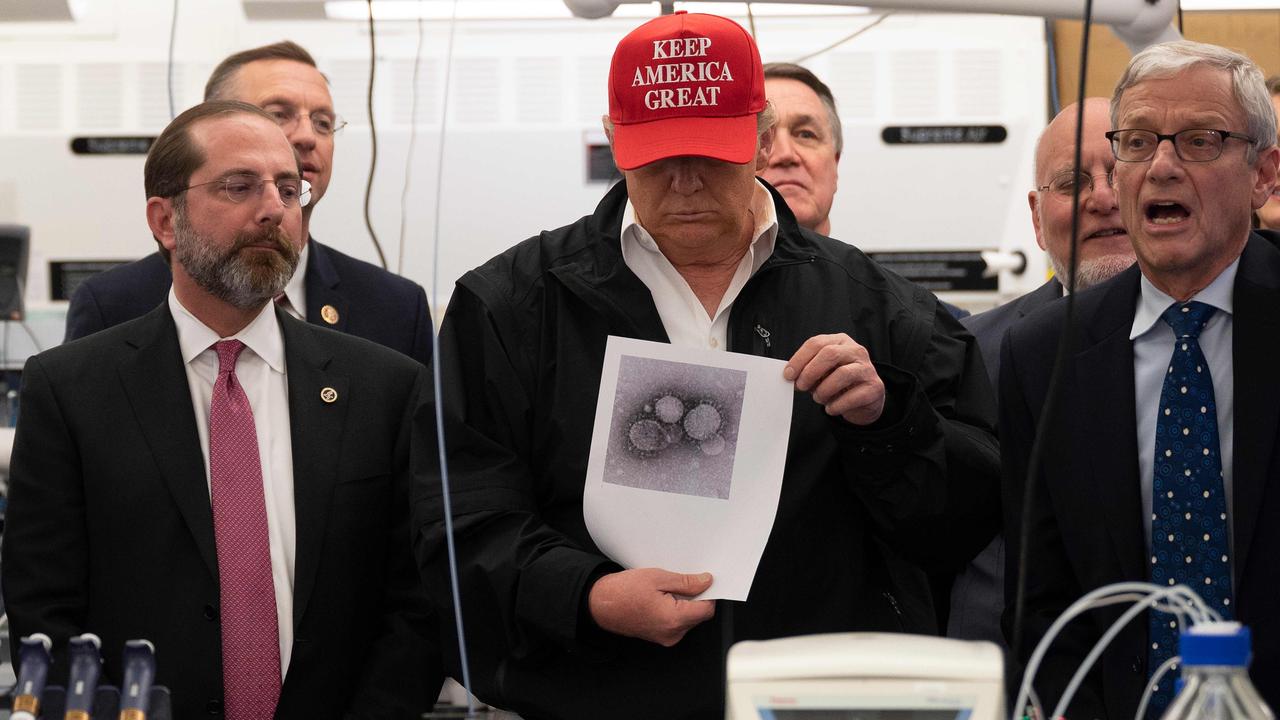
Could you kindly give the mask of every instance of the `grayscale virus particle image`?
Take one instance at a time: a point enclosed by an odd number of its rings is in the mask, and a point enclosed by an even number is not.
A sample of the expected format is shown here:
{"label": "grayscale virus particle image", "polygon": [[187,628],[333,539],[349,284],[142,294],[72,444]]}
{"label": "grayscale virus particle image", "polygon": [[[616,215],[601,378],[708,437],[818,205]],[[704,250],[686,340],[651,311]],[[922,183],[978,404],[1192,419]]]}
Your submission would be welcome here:
{"label": "grayscale virus particle image", "polygon": [[620,364],[605,462],[604,482],[657,491],[724,499],[729,497],[747,374],[743,371],[623,355]]}

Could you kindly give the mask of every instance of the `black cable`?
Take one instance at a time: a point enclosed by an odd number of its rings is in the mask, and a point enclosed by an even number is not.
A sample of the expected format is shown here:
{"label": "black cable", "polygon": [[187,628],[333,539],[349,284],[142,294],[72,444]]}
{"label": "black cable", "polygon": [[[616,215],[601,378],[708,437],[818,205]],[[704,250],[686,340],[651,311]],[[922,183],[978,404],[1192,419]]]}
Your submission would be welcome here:
{"label": "black cable", "polygon": [[371,141],[371,158],[364,198],[363,210],[365,223],[382,268],[388,270],[388,265],[385,255],[372,225],[370,214],[370,206],[372,189],[377,162],[377,137],[373,106],[376,58],[375,25],[373,7],[373,0],[366,0],[368,12],[368,23],[370,46],[369,80],[367,91],[367,108]]}
{"label": "black cable", "polygon": [[173,0],[173,7],[167,57],[167,67],[166,71],[169,113],[171,120],[176,117],[174,83],[174,56],[179,0]]}
{"label": "black cable", "polygon": [[[1026,582],[1028,563],[1028,548],[1031,532],[1030,511],[1035,495],[1035,484],[1040,481],[1040,468],[1047,439],[1061,393],[1064,369],[1070,361],[1074,336],[1076,281],[1078,260],[1081,183],[1076,183],[1073,195],[1071,249],[1067,277],[1064,284],[1066,291],[1065,316],[1060,334],[1058,350],[1029,457],[1023,492],[1020,523],[1018,564],[1011,651],[1017,654],[1021,653],[1025,622]],[[1082,33],[1080,66],[1077,103],[1077,125],[1075,131],[1074,168],[1077,178],[1081,172],[1085,92],[1090,32],[1092,21],[1092,0],[1085,0]]]}
{"label": "black cable", "polygon": [[1059,70],[1057,61],[1055,20],[1045,18],[1045,30],[1048,54],[1048,80],[1050,92],[1051,109],[1050,118],[1055,117],[1061,110],[1061,102],[1059,94],[1058,82]]}
{"label": "black cable", "polygon": [[1183,9],[1181,5],[1181,0],[1178,0],[1177,5],[1177,17],[1179,33],[1185,38],[1183,23]]}

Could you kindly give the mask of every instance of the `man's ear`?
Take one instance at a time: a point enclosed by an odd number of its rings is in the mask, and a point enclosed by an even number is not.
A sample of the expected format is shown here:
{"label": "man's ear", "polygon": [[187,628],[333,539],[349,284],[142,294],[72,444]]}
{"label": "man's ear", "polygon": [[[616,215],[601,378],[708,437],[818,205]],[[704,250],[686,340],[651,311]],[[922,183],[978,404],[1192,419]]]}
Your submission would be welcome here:
{"label": "man's ear", "polygon": [[1260,153],[1257,161],[1256,180],[1252,195],[1252,206],[1255,211],[1268,201],[1272,189],[1280,178],[1280,146],[1273,146]]}
{"label": "man's ear", "polygon": [[770,127],[760,136],[758,150],[757,148],[755,169],[757,173],[763,171],[768,165],[768,161],[772,146],[776,133],[776,125]]}
{"label": "man's ear", "polygon": [[603,129],[610,147],[611,155],[614,160],[615,168],[617,165],[616,155],[614,154],[613,130],[614,126],[613,123],[607,114],[601,116],[602,126]]}
{"label": "man's ear", "polygon": [[147,202],[146,209],[147,221],[154,237],[164,248],[170,252],[174,250],[176,243],[174,228],[174,210],[172,198],[150,197]]}
{"label": "man's ear", "polygon": [[1028,191],[1028,202],[1030,210],[1035,234],[1037,242],[1041,249],[1047,251],[1046,241],[1043,238],[1040,220],[1040,216],[1038,211],[1039,193],[1035,190]]}

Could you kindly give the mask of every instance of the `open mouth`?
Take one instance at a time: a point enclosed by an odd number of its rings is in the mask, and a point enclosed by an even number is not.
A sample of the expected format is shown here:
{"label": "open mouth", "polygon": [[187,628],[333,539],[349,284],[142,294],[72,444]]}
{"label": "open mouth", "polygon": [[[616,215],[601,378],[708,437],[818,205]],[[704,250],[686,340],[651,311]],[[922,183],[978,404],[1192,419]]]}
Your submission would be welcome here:
{"label": "open mouth", "polygon": [[1147,203],[1145,210],[1146,219],[1151,223],[1157,225],[1174,225],[1182,222],[1190,217],[1190,211],[1180,203],[1169,201]]}

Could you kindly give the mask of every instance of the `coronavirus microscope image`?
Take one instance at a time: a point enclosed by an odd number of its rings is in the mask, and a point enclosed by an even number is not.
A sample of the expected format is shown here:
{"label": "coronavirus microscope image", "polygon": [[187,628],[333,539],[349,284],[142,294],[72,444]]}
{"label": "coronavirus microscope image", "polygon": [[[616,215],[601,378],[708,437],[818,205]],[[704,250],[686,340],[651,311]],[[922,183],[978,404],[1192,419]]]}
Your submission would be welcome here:
{"label": "coronavirus microscope image", "polygon": [[650,490],[724,499],[729,498],[739,424],[748,374],[744,371],[623,355],[621,359],[605,465],[604,482]]}

